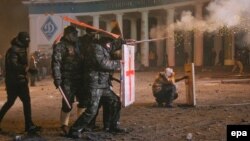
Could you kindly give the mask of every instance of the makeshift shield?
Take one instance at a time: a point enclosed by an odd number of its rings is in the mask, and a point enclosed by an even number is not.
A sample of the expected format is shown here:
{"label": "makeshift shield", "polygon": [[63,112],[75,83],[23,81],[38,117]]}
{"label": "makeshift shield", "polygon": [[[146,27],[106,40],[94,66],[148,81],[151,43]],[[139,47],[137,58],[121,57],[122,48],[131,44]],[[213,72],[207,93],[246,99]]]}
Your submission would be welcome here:
{"label": "makeshift shield", "polygon": [[186,86],[186,96],[187,104],[191,106],[196,106],[196,99],[195,84],[195,74],[194,63],[189,63],[191,64],[185,64],[184,69],[185,71],[185,75],[189,76],[187,77],[189,78],[185,80],[186,84],[185,82]]}
{"label": "makeshift shield", "polygon": [[135,47],[131,45],[123,45],[122,50],[122,60],[124,63],[122,64],[121,71],[121,97],[122,106],[125,107],[126,107],[134,103],[135,99],[135,72],[134,55],[134,49]]}

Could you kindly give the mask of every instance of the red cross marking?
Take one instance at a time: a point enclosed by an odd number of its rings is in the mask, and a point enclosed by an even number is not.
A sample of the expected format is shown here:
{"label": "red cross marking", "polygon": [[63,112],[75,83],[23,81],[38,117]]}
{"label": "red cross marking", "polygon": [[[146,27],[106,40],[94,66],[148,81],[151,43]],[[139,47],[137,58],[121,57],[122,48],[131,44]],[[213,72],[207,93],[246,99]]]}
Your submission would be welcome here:
{"label": "red cross marking", "polygon": [[134,75],[135,71],[131,69],[131,64],[132,66],[131,61],[131,53],[129,49],[129,63],[128,61],[129,65],[129,68],[126,72],[126,76],[130,77],[129,78],[129,100],[131,101],[132,97],[132,93],[131,82],[132,84],[131,80],[131,76]]}

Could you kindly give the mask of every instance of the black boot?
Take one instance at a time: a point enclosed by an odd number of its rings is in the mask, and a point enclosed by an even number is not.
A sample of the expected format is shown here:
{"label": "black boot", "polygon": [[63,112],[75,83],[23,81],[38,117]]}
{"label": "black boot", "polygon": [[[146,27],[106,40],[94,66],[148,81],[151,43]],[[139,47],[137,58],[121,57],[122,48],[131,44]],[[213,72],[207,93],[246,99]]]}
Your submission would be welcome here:
{"label": "black boot", "polygon": [[88,123],[87,129],[91,130],[89,131],[94,131],[99,129],[101,128],[97,125],[96,124],[96,118],[94,118],[94,120],[93,118],[89,124]]}
{"label": "black boot", "polygon": [[70,128],[66,125],[62,125],[61,128],[62,131],[64,135],[68,135],[69,129]]}
{"label": "black boot", "polygon": [[82,128],[80,129],[76,129],[72,128],[69,130],[68,137],[76,139],[78,138],[82,138],[82,134],[84,130]]}
{"label": "black boot", "polygon": [[120,128],[119,126],[114,126],[108,129],[110,130],[107,132],[114,133],[125,133],[128,131],[124,128]]}
{"label": "black boot", "polygon": [[31,125],[25,128],[25,131],[29,134],[34,134],[40,131],[41,131],[41,127],[39,126],[37,126],[33,124],[34,125]]}

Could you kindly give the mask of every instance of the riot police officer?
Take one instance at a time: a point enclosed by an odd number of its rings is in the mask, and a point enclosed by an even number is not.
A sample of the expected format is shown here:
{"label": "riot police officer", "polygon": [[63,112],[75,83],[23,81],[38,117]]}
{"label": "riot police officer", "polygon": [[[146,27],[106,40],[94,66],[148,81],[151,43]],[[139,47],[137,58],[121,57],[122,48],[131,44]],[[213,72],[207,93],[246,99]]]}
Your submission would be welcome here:
{"label": "riot police officer", "polygon": [[19,97],[23,103],[23,107],[25,119],[25,131],[29,133],[33,133],[38,131],[42,128],[35,125],[32,120],[31,113],[31,104],[29,91],[27,75],[28,66],[27,53],[27,49],[29,46],[30,41],[30,37],[28,33],[26,32],[19,32],[17,36],[11,42],[11,46],[8,50],[6,54],[5,62],[6,74],[6,79],[5,79],[7,94],[7,102],[5,103],[0,111],[0,122],[4,116],[9,109],[11,108],[15,101],[17,97]]}
{"label": "riot police officer", "polygon": [[72,108],[71,108],[74,101],[75,96],[79,102],[77,111],[80,113],[84,110],[86,104],[85,99],[84,92],[83,73],[84,75],[83,57],[82,53],[80,51],[78,44],[78,40],[77,31],[75,27],[71,26],[67,26],[64,30],[64,34],[60,41],[53,46],[52,63],[51,61],[52,67],[52,73],[54,81],[55,86],[56,88],[61,87],[71,107],[68,107],[68,106],[65,100],[62,100],[61,117],[61,127],[64,134],[67,134],[68,130],[68,126],[70,114]]}
{"label": "riot police officer", "polygon": [[87,84],[90,95],[90,103],[85,111],[77,120],[73,125],[69,132],[69,136],[76,138],[80,138],[83,131],[84,132],[88,125],[95,116],[98,110],[100,102],[101,102],[104,111],[104,127],[105,131],[112,132],[123,132],[125,131],[118,126],[118,121],[120,117],[121,102],[118,97],[110,88],[110,74],[115,70],[120,69],[120,60],[112,60],[110,54],[113,51],[121,48],[121,45],[125,42],[122,40],[116,40],[110,43],[106,42],[106,41],[96,43],[92,43],[90,47],[87,48],[87,56],[85,56],[85,63],[87,70],[86,75],[87,73]]}

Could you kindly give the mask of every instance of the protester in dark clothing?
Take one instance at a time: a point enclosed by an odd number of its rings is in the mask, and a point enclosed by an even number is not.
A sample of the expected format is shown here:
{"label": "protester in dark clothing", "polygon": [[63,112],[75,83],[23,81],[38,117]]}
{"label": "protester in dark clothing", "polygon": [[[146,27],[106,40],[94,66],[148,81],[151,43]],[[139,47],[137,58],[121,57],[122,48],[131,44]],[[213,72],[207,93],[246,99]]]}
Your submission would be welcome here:
{"label": "protester in dark clothing", "polygon": [[29,34],[26,32],[20,32],[11,42],[11,46],[8,50],[6,54],[5,61],[6,74],[5,79],[7,94],[7,102],[5,103],[0,111],[0,121],[2,121],[2,119],[8,110],[11,108],[15,101],[18,96],[21,100],[23,104],[23,108],[25,119],[25,131],[29,133],[33,133],[39,131],[41,127],[36,126],[33,122],[32,120],[31,113],[31,106],[29,90],[28,84],[27,73],[28,68],[27,51],[28,45],[29,47],[30,39]]}
{"label": "protester in dark clothing", "polygon": [[172,108],[173,106],[173,102],[178,96],[178,94],[176,90],[175,82],[177,82],[179,81],[187,78],[187,76],[185,76],[181,78],[175,80],[175,74],[171,68],[166,68],[165,72],[160,72],[154,82],[152,88],[153,94],[156,99],[156,101],[160,107],[165,106],[163,105],[164,103],[167,108]]}

